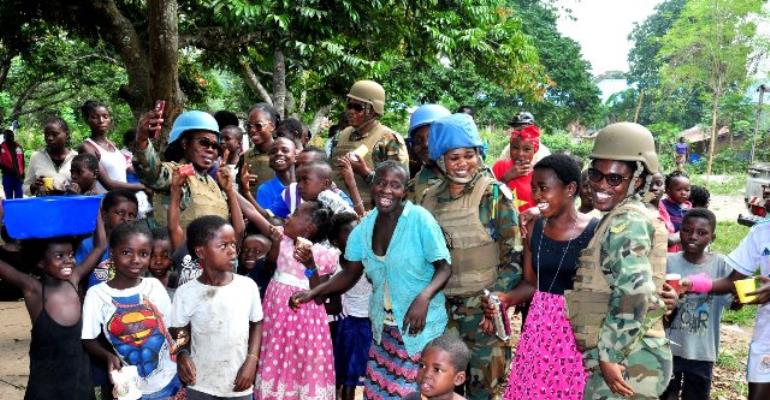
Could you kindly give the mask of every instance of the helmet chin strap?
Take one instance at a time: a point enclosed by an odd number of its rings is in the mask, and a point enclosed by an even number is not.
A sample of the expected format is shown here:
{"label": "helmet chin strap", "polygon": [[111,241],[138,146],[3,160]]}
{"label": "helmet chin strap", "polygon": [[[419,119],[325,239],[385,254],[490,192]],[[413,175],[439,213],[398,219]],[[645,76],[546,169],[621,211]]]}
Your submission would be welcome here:
{"label": "helmet chin strap", "polygon": [[644,166],[641,161],[636,161],[636,168],[627,190],[626,197],[630,197],[638,193],[643,199],[643,203],[649,203],[655,195],[651,192],[652,178],[652,174],[647,174],[644,182],[641,188],[637,192],[636,188],[636,184],[644,170]]}

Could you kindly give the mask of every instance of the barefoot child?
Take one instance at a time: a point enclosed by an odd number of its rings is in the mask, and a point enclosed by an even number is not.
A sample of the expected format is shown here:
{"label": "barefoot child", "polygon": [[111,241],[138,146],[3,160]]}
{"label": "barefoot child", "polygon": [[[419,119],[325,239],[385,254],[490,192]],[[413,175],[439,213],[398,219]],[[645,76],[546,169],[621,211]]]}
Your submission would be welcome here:
{"label": "barefoot child", "polygon": [[446,334],[431,341],[425,348],[420,365],[420,370],[418,374],[419,391],[406,396],[403,400],[466,400],[463,396],[455,393],[455,387],[463,384],[467,378],[466,373],[470,358],[470,351],[463,341],[457,337],[450,334]]}
{"label": "barefoot child", "polygon": [[89,274],[98,261],[99,255],[107,245],[101,220],[97,224],[97,232],[95,246],[85,261],[76,267],[73,255],[73,239],[64,237],[27,241],[22,244],[25,257],[43,271],[43,277],[39,280],[21,272],[4,262],[0,262],[0,278],[21,289],[32,324],[29,358],[29,378],[25,394],[25,400],[49,399],[54,392],[59,399],[74,400],[90,398],[93,394],[89,361],[80,341],[82,325],[81,304],[77,289],[80,280]]}
{"label": "barefoot child", "polygon": [[187,396],[188,400],[221,398],[248,400],[252,399],[252,389],[260,353],[262,310],[258,289],[252,280],[232,273],[237,254],[234,228],[219,216],[203,216],[191,222],[187,229],[187,244],[189,252],[196,258],[204,271],[199,277],[178,288],[175,296],[171,319],[172,333],[183,331],[192,340],[178,351],[177,360],[180,379],[187,385]]}
{"label": "barefoot child", "polygon": [[[681,398],[686,399],[709,399],[714,364],[719,353],[719,329],[722,311],[731,303],[730,296],[692,293],[685,295],[665,332],[670,340],[673,359],[673,377],[661,399],[673,400]],[[715,238],[716,218],[711,211],[701,208],[694,208],[687,212],[682,222],[680,233],[683,251],[675,254],[668,254],[667,273],[690,277],[694,275],[705,274],[710,279],[718,279],[728,276],[731,270],[722,255],[709,253],[706,249]]]}
{"label": "barefoot child", "polygon": [[301,204],[297,210],[287,219],[284,227],[276,227],[260,216],[254,223],[263,233],[272,237],[274,244],[268,256],[268,261],[276,262],[277,267],[266,293],[264,339],[262,359],[257,376],[255,395],[256,399],[296,399],[302,393],[310,398],[334,398],[335,385],[331,338],[324,307],[317,303],[304,304],[293,309],[289,309],[289,299],[294,293],[314,287],[326,279],[333,272],[339,256],[339,250],[327,248],[317,243],[323,240],[328,229],[331,212],[317,201],[308,201]]}
{"label": "barefoot child", "polygon": [[[111,261],[114,267],[115,275],[109,281],[98,284],[87,291],[83,309],[84,320],[82,335],[83,345],[90,355],[105,365],[109,374],[129,365],[136,366],[139,377],[139,386],[143,399],[164,399],[174,396],[181,386],[176,373],[176,364],[169,351],[174,344],[166,327],[166,320],[171,307],[170,299],[163,285],[157,279],[141,277],[150,262],[151,246],[151,234],[146,225],[140,222],[129,222],[119,226],[110,234]],[[107,348],[98,339],[101,332],[112,348]]]}

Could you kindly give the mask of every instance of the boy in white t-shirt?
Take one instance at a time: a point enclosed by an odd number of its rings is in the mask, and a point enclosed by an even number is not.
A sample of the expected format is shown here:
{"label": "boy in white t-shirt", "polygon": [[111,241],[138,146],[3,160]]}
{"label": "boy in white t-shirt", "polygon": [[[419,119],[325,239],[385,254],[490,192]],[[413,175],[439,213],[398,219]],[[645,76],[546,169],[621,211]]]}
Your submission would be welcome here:
{"label": "boy in white t-shirt", "polygon": [[[763,400],[770,399],[770,303],[770,240],[770,221],[766,221],[753,227],[737,248],[726,257],[727,262],[734,271],[726,278],[715,280],[711,283],[712,287],[708,292],[718,294],[734,292],[734,281],[744,279],[753,275],[758,267],[761,273],[758,277],[761,286],[754,293],[748,293],[758,296],[751,304],[758,304],[755,328],[749,351],[747,379],[749,384],[749,400]],[[688,280],[682,279],[682,288],[688,288],[696,285]]]}
{"label": "boy in white t-shirt", "polygon": [[213,399],[251,399],[257,368],[261,337],[261,321],[263,317],[258,288],[251,278],[232,274],[237,258],[235,231],[225,220],[216,216],[205,216],[195,220],[187,227],[187,244],[189,252],[198,260],[203,270],[199,277],[178,288],[175,294],[170,325],[174,334],[184,330],[190,339],[189,346],[182,347],[177,356],[179,377],[187,386],[187,396],[188,400]]}

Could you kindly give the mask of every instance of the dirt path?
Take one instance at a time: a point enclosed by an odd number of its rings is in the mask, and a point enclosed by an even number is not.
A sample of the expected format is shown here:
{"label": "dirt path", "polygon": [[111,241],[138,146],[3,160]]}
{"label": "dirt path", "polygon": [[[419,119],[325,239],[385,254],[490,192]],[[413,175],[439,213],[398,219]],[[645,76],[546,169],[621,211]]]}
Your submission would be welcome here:
{"label": "dirt path", "polygon": [[0,399],[9,400],[22,400],[28,377],[28,363],[29,337],[31,325],[26,309],[22,301],[16,302],[0,302],[0,321],[4,321],[0,325],[0,352],[2,359],[0,366]]}
{"label": "dirt path", "polygon": [[732,195],[712,195],[710,201],[709,209],[715,213],[718,221],[727,221],[736,222],[739,214],[747,214],[747,211],[742,194],[736,194]]}

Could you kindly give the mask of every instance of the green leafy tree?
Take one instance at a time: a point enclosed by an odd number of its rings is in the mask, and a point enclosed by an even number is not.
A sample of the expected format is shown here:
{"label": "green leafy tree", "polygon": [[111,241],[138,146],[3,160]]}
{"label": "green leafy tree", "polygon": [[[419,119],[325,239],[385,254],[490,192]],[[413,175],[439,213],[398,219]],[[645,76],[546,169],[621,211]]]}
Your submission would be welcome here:
{"label": "green leafy tree", "polygon": [[760,0],[690,0],[685,5],[680,16],[662,40],[662,46],[659,56],[665,64],[661,69],[661,75],[665,83],[673,87],[702,87],[710,94],[711,110],[711,136],[707,169],[707,174],[711,174],[715,145],[717,137],[719,104],[721,100],[730,89],[742,90],[745,86],[750,54],[755,46],[756,21],[761,12],[764,1]]}

